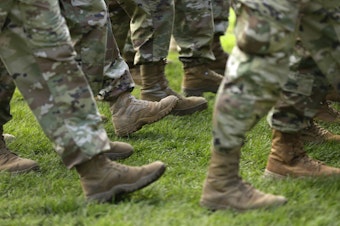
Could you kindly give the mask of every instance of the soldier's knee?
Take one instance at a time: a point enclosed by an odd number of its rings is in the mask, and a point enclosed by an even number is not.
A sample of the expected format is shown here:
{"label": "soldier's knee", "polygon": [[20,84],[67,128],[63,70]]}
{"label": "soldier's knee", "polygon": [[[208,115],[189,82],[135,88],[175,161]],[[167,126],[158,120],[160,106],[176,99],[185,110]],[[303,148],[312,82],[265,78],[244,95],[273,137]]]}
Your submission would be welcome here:
{"label": "soldier's knee", "polygon": [[239,12],[240,12],[237,23],[235,27],[235,33],[237,42],[237,46],[243,51],[247,53],[261,55],[274,54],[280,52],[285,52],[290,51],[294,45],[294,30],[291,29],[290,24],[285,24],[285,20],[281,18],[280,20],[275,20],[276,18],[271,18],[267,15],[263,15],[261,10],[256,10],[249,8],[246,6],[242,6]]}

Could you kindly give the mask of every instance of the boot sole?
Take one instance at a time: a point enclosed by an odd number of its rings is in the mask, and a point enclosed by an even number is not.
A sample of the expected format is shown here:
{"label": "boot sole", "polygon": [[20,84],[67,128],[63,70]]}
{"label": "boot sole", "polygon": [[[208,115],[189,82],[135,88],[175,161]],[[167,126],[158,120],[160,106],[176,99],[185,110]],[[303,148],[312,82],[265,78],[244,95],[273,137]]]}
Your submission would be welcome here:
{"label": "boot sole", "polygon": [[285,204],[286,202],[287,204],[287,200],[283,200],[280,202],[273,203],[269,205],[260,207],[255,207],[246,209],[244,208],[238,208],[228,205],[219,205],[213,202],[208,201],[204,200],[201,200],[200,203],[201,206],[208,209],[212,211],[223,210],[235,210],[239,212],[243,212],[248,210],[261,209],[268,209],[277,207]]}
{"label": "boot sole", "polygon": [[162,165],[158,170],[144,177],[139,179],[139,180],[132,184],[122,184],[112,187],[109,191],[92,195],[87,197],[87,201],[96,201],[100,203],[108,202],[112,202],[114,198],[114,200],[120,199],[122,195],[134,192],[135,191],[143,188],[147,186],[157,180],[164,174],[166,167],[165,165]]}
{"label": "boot sole", "polygon": [[193,114],[193,113],[201,111],[207,109],[208,105],[206,101],[205,103],[203,103],[194,107],[187,109],[175,110],[177,109],[172,110],[171,113],[172,115],[181,116]]}
{"label": "boot sole", "polygon": [[115,132],[118,137],[125,137],[139,130],[145,125],[153,123],[160,120],[169,114],[170,114],[173,109],[176,105],[178,100],[177,101],[173,101],[168,107],[159,112],[159,113],[156,118],[155,116],[141,119],[131,125],[129,123],[129,127],[126,127],[122,129],[115,129]]}

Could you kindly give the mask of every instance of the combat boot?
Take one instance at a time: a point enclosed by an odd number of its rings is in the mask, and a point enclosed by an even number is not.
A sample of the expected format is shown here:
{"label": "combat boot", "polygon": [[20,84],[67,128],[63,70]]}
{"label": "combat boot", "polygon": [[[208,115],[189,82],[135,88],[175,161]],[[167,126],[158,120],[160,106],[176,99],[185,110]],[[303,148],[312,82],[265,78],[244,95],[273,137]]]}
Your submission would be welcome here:
{"label": "combat boot", "polygon": [[7,147],[3,138],[3,136],[1,136],[0,145],[0,171],[4,171],[12,173],[23,173],[39,169],[38,163],[32,160],[18,157],[18,156],[10,151]]}
{"label": "combat boot", "polygon": [[182,92],[183,92],[185,96],[202,96],[204,92],[209,92],[216,93],[218,89],[223,78],[223,76],[209,69],[206,64],[202,64],[191,67],[184,67],[184,76],[182,82]]}
{"label": "combat boot", "polygon": [[4,140],[6,144],[8,144],[15,140],[15,136],[11,134],[3,134]]}
{"label": "combat boot", "polygon": [[142,128],[142,126],[158,121],[170,113],[177,103],[178,98],[172,95],[166,97],[158,102],[147,101],[143,100],[139,100],[134,97],[128,92],[122,94],[118,97],[116,101],[110,103],[111,105],[110,109],[112,116],[112,120],[115,130],[116,135],[121,137],[126,136]]}
{"label": "combat boot", "polygon": [[237,150],[233,150],[227,153],[224,153],[213,151],[206,180],[203,187],[203,191],[200,202],[201,206],[205,207],[212,210],[225,209],[233,209],[241,211],[245,210],[272,207],[281,205],[287,202],[286,198],[282,196],[278,196],[264,193],[254,188],[248,183],[244,182],[239,175],[239,169],[240,151],[238,148]]}
{"label": "combat boot", "polygon": [[295,177],[312,177],[323,176],[340,175],[340,169],[328,166],[317,160],[310,158],[306,153],[303,147],[303,142],[301,141],[299,133],[283,133],[277,130],[273,130],[273,134],[271,151],[270,153],[264,175],[267,177],[276,178],[283,178],[288,176]]}
{"label": "combat boot", "polygon": [[219,34],[215,34],[213,39],[212,46],[212,51],[215,57],[215,60],[210,62],[209,61],[208,68],[209,68],[219,74],[224,75],[227,62],[229,55],[223,49],[221,45],[220,39],[220,35]]}
{"label": "combat boot", "polygon": [[315,116],[315,119],[320,121],[329,122],[333,122],[337,123],[340,122],[340,112],[336,110],[336,109],[332,107],[330,102],[326,101],[325,101],[321,103],[320,106],[319,110]]}
{"label": "combat boot", "polygon": [[85,197],[89,201],[106,202],[110,202],[121,198],[122,195],[141,189],[152,183],[161,177],[165,170],[165,165],[159,161],[139,167],[133,167],[113,162],[103,155],[97,155],[90,160],[75,167],[80,176],[80,180]]}
{"label": "combat boot", "polygon": [[310,126],[306,128],[301,131],[301,140],[306,143],[317,143],[315,144],[326,142],[339,142],[340,140],[340,135],[334,134],[318,125],[316,122],[312,121]]}
{"label": "combat boot", "polygon": [[162,61],[154,63],[146,64],[141,65],[141,73],[143,86],[141,92],[141,98],[145,100],[154,101],[159,101],[168,96],[173,95],[177,97],[178,101],[175,107],[172,109],[171,114],[178,115],[186,115],[191,114],[195,112],[203,110],[207,108],[207,101],[202,97],[184,97],[178,94],[168,87],[168,82],[165,76],[165,71],[164,73],[165,66],[165,62]]}

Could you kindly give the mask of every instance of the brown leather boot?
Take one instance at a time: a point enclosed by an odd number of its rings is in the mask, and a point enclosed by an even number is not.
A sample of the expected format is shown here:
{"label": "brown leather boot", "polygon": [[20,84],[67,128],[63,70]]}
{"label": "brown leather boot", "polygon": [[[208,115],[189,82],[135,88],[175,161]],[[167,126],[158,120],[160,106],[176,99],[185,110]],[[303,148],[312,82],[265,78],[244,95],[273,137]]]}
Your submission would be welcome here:
{"label": "brown leather boot", "polygon": [[294,177],[319,176],[323,176],[340,175],[340,169],[332,167],[325,165],[319,161],[308,157],[304,149],[303,148],[303,144],[298,133],[294,133],[290,134],[281,132],[277,130],[273,130],[272,148],[270,153],[264,175],[268,177],[277,178],[283,178],[289,176]]}
{"label": "brown leather boot", "polygon": [[184,76],[182,82],[182,92],[183,92],[185,96],[202,96],[204,92],[209,92],[216,93],[218,89],[223,78],[223,76],[209,69],[207,65],[205,64],[200,64],[202,65],[197,65],[193,67],[185,67],[184,70]]}
{"label": "brown leather boot", "polygon": [[161,177],[165,170],[165,166],[162,162],[158,161],[139,167],[133,167],[113,162],[103,155],[97,155],[90,160],[75,167],[80,176],[80,179],[83,191],[88,201],[108,202],[119,199],[121,195],[127,194],[143,188],[157,180]]}
{"label": "brown leather boot", "polygon": [[163,99],[158,102],[147,101],[143,100],[139,100],[134,97],[128,92],[126,92],[119,96],[115,102],[110,102],[111,106],[110,108],[112,116],[112,120],[115,130],[116,135],[121,137],[126,136],[142,128],[142,126],[158,121],[169,114],[176,105],[178,100],[178,98],[172,95],[170,95]]}
{"label": "brown leather boot", "polygon": [[327,101],[321,102],[319,112],[315,115],[315,119],[318,120],[326,122],[336,122],[336,123],[340,122],[340,112],[331,106],[331,103]]}
{"label": "brown leather boot", "polygon": [[4,171],[12,173],[23,173],[39,169],[38,163],[32,160],[18,157],[18,156],[10,151],[7,147],[4,140],[3,136],[1,134],[0,145],[0,171]]}
{"label": "brown leather boot", "polygon": [[213,61],[209,62],[208,67],[209,68],[219,74],[224,75],[225,71],[225,69],[229,55],[223,49],[221,45],[220,39],[220,35],[219,34],[215,34],[213,39],[212,46],[212,50],[214,55],[216,59]]}
{"label": "brown leather boot", "polygon": [[233,150],[227,153],[223,153],[212,150],[212,154],[207,176],[204,184],[203,191],[200,202],[201,205],[212,210],[225,209],[247,210],[252,209],[265,208],[282,205],[287,202],[286,198],[264,193],[254,188],[248,183],[244,182],[239,175],[239,169],[240,151],[239,149]]}
{"label": "brown leather boot", "polygon": [[334,134],[318,125],[316,122],[312,121],[310,126],[305,129],[301,131],[301,140],[306,143],[314,143],[333,142],[339,142],[340,140],[340,135]]}
{"label": "brown leather boot", "polygon": [[171,114],[178,115],[186,115],[191,114],[195,112],[203,110],[207,108],[207,101],[202,97],[184,97],[178,94],[168,87],[168,82],[165,76],[164,70],[165,68],[165,63],[162,61],[153,63],[141,65],[141,73],[143,85],[141,92],[141,98],[145,100],[154,101],[159,101],[164,98],[171,95],[175,95],[179,99],[175,107],[172,109]]}

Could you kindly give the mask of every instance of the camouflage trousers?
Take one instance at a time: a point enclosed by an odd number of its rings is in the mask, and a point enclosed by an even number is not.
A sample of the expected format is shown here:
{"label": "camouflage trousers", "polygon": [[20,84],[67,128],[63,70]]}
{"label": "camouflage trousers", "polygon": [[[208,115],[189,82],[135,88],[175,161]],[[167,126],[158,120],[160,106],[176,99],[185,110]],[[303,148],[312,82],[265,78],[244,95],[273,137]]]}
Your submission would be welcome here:
{"label": "camouflage trousers", "polygon": [[110,15],[114,34],[117,38],[117,42],[125,60],[131,64],[142,64],[150,62],[157,62],[163,60],[167,57],[172,29],[173,13],[173,5],[172,0],[159,0],[155,1],[135,0],[106,0],[109,7]]}
{"label": "camouflage trousers", "polygon": [[321,72],[316,63],[307,51],[303,47],[299,41],[298,42],[295,47],[296,51],[291,58],[290,69],[287,82],[283,86],[281,95],[279,100],[271,110],[267,116],[267,120],[269,124],[273,129],[288,133],[297,132],[309,126],[312,119],[320,109],[320,103],[324,102],[327,94],[329,93],[331,86],[325,75]]}
{"label": "camouflage trousers", "polygon": [[[113,26],[113,32],[117,38],[118,45],[120,50],[123,54],[124,59],[131,64],[142,64],[150,62],[156,62],[165,59],[168,54],[170,39],[172,32],[176,41],[180,48],[179,52],[181,60],[186,62],[194,60],[198,61],[201,60],[206,61],[215,59],[213,54],[210,49],[214,30],[212,6],[210,1],[184,0],[177,0],[173,1],[169,0],[162,0],[143,2],[145,1],[133,0],[126,1],[120,0],[106,0],[109,6],[110,16]],[[130,27],[126,26],[130,21]],[[131,32],[128,31],[131,26]],[[174,27],[172,23],[174,20]]]}
{"label": "camouflage trousers", "polygon": [[[122,93],[133,90],[134,84],[127,65],[121,56],[114,37],[112,33],[111,24],[106,22],[108,18],[106,4],[102,1],[93,2],[89,1],[78,4],[69,0],[60,0],[59,2],[62,7],[61,12],[65,18],[70,29],[73,43],[77,52],[77,56],[76,60],[83,70],[94,94],[101,100],[110,101],[114,100]],[[8,81],[1,86],[0,103],[1,108],[0,113],[0,127],[10,120],[9,102],[13,93],[13,85],[9,85]],[[0,74],[7,74],[6,68],[0,62]],[[96,15],[103,15],[101,18]]]}
{"label": "camouflage trousers", "polygon": [[[46,135],[54,144],[57,152],[61,157],[65,165],[69,168],[81,163],[110,148],[107,135],[102,125],[101,120],[92,92],[86,79],[76,60],[76,55],[67,25],[60,11],[58,0],[42,0],[10,1],[11,7],[3,7],[0,3],[0,21],[7,21],[1,26],[0,41],[0,56],[19,89]],[[105,15],[98,15],[102,20],[106,20]]]}
{"label": "camouflage trousers", "polygon": [[214,149],[218,151],[225,151],[241,147],[244,142],[246,133],[272,108],[278,99],[281,89],[286,82],[289,71],[289,59],[292,54],[297,37],[299,37],[304,47],[308,50],[322,72],[335,87],[339,87],[340,79],[338,75],[340,63],[339,39],[340,31],[337,26],[339,18],[339,1],[331,0],[320,0],[308,1],[288,0],[284,1],[240,0],[236,7],[237,20],[235,28],[236,42],[237,46],[233,50],[229,58],[225,77],[220,86],[215,105],[213,121],[213,139]]}

